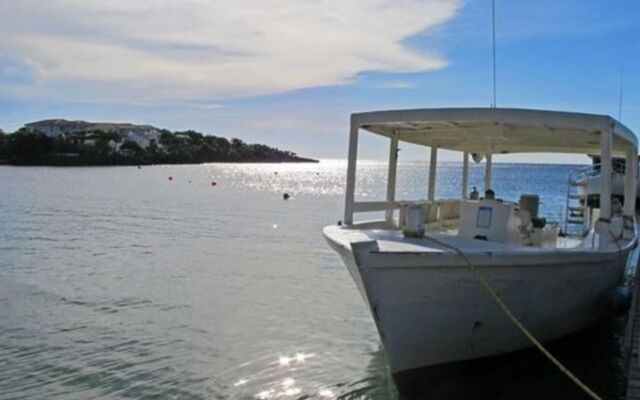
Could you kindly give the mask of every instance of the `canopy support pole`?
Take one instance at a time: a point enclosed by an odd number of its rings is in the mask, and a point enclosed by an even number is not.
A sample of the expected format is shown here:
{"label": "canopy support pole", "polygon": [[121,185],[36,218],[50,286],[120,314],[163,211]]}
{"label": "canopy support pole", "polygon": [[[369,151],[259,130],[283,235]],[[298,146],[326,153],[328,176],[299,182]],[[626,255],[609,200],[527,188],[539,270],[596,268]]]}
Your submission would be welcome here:
{"label": "canopy support pole", "polygon": [[611,188],[612,166],[612,156],[611,152],[612,142],[612,134],[611,129],[606,129],[601,132],[600,142],[601,150],[601,168],[600,191],[600,218],[607,220],[611,219]]}
{"label": "canopy support pole", "polygon": [[637,152],[633,146],[629,146],[626,152],[625,161],[625,187],[624,210],[624,215],[629,216],[635,216],[636,200],[637,182],[638,160]]}
{"label": "canopy support pole", "polygon": [[347,181],[345,196],[345,206],[344,223],[348,225],[353,224],[353,219],[355,195],[356,167],[358,144],[359,127],[352,119],[350,126],[350,132],[348,156]]}
{"label": "canopy support pole", "polygon": [[436,177],[437,156],[438,150],[437,146],[431,146],[429,170],[429,174],[428,189],[427,198],[429,201],[433,201],[435,197]]}
{"label": "canopy support pole", "polygon": [[463,152],[463,162],[462,179],[462,183],[461,194],[463,199],[467,198],[468,194],[468,189],[469,167],[469,153],[467,152]]}
{"label": "canopy support pole", "polygon": [[485,192],[491,189],[492,169],[492,154],[486,154],[486,159],[484,177],[484,190]]}
{"label": "canopy support pole", "polygon": [[396,183],[398,152],[398,135],[394,132],[390,139],[390,144],[388,168],[387,195],[386,193],[387,208],[385,212],[385,219],[392,222],[394,209],[392,204],[395,200]]}

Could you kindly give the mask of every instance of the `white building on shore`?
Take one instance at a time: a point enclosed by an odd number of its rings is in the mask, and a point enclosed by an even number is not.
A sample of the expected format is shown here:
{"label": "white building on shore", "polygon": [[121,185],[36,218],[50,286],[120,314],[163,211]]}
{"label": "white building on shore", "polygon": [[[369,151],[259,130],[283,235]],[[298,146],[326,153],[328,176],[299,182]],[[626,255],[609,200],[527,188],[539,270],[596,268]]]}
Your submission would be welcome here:
{"label": "white building on shore", "polygon": [[[96,123],[78,120],[79,121],[71,121],[63,119],[49,119],[26,124],[25,128],[30,131],[38,131],[50,137],[67,136],[77,136],[98,131],[117,133],[121,138],[121,142],[128,141],[134,142],[141,147],[145,148],[150,144],[151,140],[158,140],[161,133],[159,129],[149,125],[138,125],[127,123],[108,123],[100,122]],[[90,144],[91,139],[87,139],[84,144]]]}

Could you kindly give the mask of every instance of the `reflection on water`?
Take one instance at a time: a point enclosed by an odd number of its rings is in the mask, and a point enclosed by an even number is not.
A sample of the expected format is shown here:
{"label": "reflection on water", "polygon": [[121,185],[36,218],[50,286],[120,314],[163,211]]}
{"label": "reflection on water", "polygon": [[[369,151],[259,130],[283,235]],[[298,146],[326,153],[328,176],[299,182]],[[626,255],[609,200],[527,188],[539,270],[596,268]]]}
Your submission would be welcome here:
{"label": "reflection on water", "polygon": [[[206,165],[106,168],[24,168],[0,167],[0,283],[0,399],[95,399],[138,398],[205,399],[395,399],[397,394],[372,319],[341,261],[322,239],[321,228],[342,218],[345,166],[342,161],[316,164],[284,165]],[[494,170],[497,195],[512,200],[521,192],[541,192],[543,214],[553,216],[564,202],[567,166],[495,166]],[[618,337],[602,327],[603,335],[583,342],[563,357],[578,357],[570,368],[610,399],[620,392],[619,358],[615,352]],[[490,383],[492,392],[483,392],[474,386],[465,393],[492,393],[503,399],[511,386],[552,398],[559,392],[569,398],[580,398],[566,383],[542,360],[510,365],[480,380],[482,384]],[[361,164],[357,193],[360,198],[384,198],[385,164],[370,162]],[[399,196],[424,196],[426,163],[405,163],[399,167]],[[438,192],[441,197],[456,196],[461,165],[452,163],[440,169]],[[482,169],[473,167],[471,183],[480,186]],[[417,384],[413,387],[418,399],[431,391]],[[293,194],[284,202],[283,191]],[[466,387],[459,381],[452,387]]]}
{"label": "reflection on water", "polygon": [[364,377],[353,381],[341,380],[325,384],[327,371],[335,368],[340,369],[339,365],[331,365],[320,355],[305,353],[301,352],[291,356],[281,356],[276,360],[261,360],[250,363],[245,363],[242,367],[234,369],[234,373],[245,374],[233,384],[234,388],[231,398],[279,399],[283,398],[306,399],[368,399],[391,400],[398,399],[398,394],[394,384],[382,348],[370,352],[364,371]]}
{"label": "reflection on water", "polygon": [[[237,380],[234,385],[237,389],[234,393],[239,398],[275,399],[280,398],[311,399],[325,398],[344,399],[395,399],[399,400],[464,399],[581,399],[585,396],[574,384],[543,356],[537,350],[531,349],[503,357],[491,358],[469,368],[462,367],[454,372],[431,371],[414,371],[400,379],[402,393],[399,394],[388,367],[383,348],[370,352],[363,375],[360,379],[322,384],[324,371],[332,368],[320,355],[300,353],[258,363],[246,364],[245,369],[254,373]],[[626,385],[621,356],[621,346],[626,318],[622,316],[614,316],[603,320],[577,334],[550,344],[549,348],[555,356],[594,390],[608,399],[623,399]]]}

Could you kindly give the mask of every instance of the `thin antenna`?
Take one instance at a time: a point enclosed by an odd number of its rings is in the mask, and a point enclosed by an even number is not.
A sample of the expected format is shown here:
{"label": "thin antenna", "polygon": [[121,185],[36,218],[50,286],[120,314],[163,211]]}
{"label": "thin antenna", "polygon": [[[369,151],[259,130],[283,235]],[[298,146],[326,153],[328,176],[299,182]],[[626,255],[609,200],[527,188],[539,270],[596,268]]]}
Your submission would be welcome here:
{"label": "thin antenna", "polygon": [[492,32],[493,54],[493,108],[497,107],[497,101],[496,80],[496,40],[495,17],[495,0],[492,0]]}
{"label": "thin antenna", "polygon": [[624,71],[624,64],[621,65],[620,76],[619,99],[619,104],[618,121],[622,121],[621,115],[622,115],[623,94]]}

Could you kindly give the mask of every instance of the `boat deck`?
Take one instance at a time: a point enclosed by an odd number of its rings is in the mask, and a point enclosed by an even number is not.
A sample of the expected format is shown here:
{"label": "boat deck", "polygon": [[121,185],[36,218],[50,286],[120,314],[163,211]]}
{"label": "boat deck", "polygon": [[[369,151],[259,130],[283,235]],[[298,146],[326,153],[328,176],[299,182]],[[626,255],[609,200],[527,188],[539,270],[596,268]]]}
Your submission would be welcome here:
{"label": "boat deck", "polygon": [[[332,240],[345,247],[355,242],[377,241],[379,248],[381,252],[450,252],[451,250],[445,248],[426,237],[422,238],[406,238],[401,231],[396,229],[385,229],[380,225],[370,224],[355,225],[348,228],[337,226],[326,227],[323,232]],[[429,232],[428,235],[432,236],[467,253],[490,252],[496,253],[503,252],[512,252],[516,250],[524,252],[539,252],[540,247],[524,246],[516,246],[500,243],[459,237],[453,232]],[[559,237],[555,249],[583,249],[581,239],[569,237]]]}

